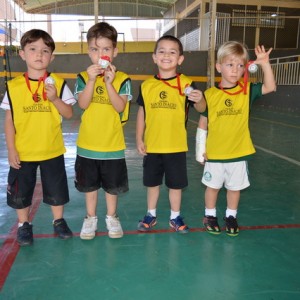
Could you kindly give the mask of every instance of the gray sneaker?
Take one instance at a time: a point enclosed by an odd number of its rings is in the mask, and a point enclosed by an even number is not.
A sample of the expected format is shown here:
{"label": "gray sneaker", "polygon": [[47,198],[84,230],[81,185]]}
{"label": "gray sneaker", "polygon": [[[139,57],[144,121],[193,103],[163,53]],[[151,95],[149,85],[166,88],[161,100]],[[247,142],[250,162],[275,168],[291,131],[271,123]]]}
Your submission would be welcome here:
{"label": "gray sneaker", "polygon": [[87,216],[84,220],[80,234],[80,238],[84,240],[89,240],[94,238],[96,234],[97,228],[98,218],[96,217],[91,217]]}
{"label": "gray sneaker", "polygon": [[111,238],[119,238],[123,237],[123,232],[118,216],[115,216],[111,217],[106,217],[105,221],[106,221],[107,228],[108,232],[108,236]]}

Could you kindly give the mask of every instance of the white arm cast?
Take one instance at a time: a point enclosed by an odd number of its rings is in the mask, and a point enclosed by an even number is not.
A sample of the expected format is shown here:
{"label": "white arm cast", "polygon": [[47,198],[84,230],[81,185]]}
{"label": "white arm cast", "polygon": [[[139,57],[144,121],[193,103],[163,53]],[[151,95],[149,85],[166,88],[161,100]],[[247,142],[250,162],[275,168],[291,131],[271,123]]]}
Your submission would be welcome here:
{"label": "white arm cast", "polygon": [[196,139],[196,161],[201,162],[201,163],[204,162],[204,158],[203,154],[206,153],[206,146],[207,130],[201,129],[202,128],[197,128]]}

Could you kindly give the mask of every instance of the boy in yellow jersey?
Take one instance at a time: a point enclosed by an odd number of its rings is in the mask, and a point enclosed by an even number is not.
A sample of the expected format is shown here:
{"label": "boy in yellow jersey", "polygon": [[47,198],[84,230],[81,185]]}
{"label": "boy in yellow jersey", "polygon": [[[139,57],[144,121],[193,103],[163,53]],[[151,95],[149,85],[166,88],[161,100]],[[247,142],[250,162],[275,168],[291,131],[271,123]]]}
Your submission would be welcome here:
{"label": "boy in yellow jersey", "polygon": [[61,126],[62,117],[69,119],[73,113],[72,106],[76,101],[64,80],[55,74],[48,74],[47,68],[54,58],[55,45],[51,36],[45,31],[34,29],[25,33],[21,39],[21,49],[19,53],[22,59],[26,62],[28,72],[15,78],[7,83],[7,90],[0,108],[6,109],[5,122],[5,132],[10,168],[8,176],[7,199],[8,205],[16,210],[19,224],[17,235],[17,241],[22,246],[31,245],[33,241],[32,225],[29,218],[30,209],[34,190],[36,183],[37,169],[39,166],[43,193],[43,202],[51,206],[54,220],[53,225],[55,234],[64,239],[72,237],[72,233],[63,217],[64,206],[69,200],[69,194],[64,159],[65,150]]}
{"label": "boy in yellow jersey", "polygon": [[101,187],[105,192],[107,211],[105,219],[109,238],[121,238],[124,234],[117,213],[118,194],[128,191],[128,185],[127,168],[125,158],[125,143],[122,122],[132,96],[131,81],[127,74],[117,70],[112,63],[118,52],[117,45],[117,32],[115,28],[106,22],[100,22],[91,27],[87,33],[88,53],[92,63],[85,72],[81,72],[78,76],[76,84],[75,93],[79,105],[83,110],[77,143],[77,155],[75,165],[75,185],[78,190],[85,193],[87,215],[84,220],[80,235],[81,239],[94,239],[98,222],[97,213],[98,191]]}
{"label": "boy in yellow jersey", "polygon": [[156,44],[153,55],[153,59],[158,68],[158,74],[142,83],[139,96],[137,101],[140,106],[137,114],[136,137],[137,151],[144,156],[143,167],[143,182],[147,189],[147,203],[148,209],[147,213],[138,225],[138,231],[150,231],[157,221],[156,216],[156,209],[163,177],[165,176],[165,183],[169,190],[169,198],[171,210],[169,224],[172,229],[181,233],[188,233],[188,226],[184,223],[180,214],[182,191],[188,184],[186,161],[186,152],[188,151],[186,125],[189,106],[193,106],[199,111],[204,111],[206,106],[201,91],[190,87],[194,85],[191,79],[184,75],[177,73],[177,66],[182,64],[184,59],[182,43],[176,38],[168,35],[160,38]]}
{"label": "boy in yellow jersey", "polygon": [[[247,48],[242,44],[235,41],[228,41],[218,49],[216,68],[221,75],[221,81],[217,87],[213,87],[205,91],[204,95],[207,102],[207,110],[200,118],[196,138],[196,160],[202,163],[206,160],[202,180],[206,186],[205,197],[205,215],[203,221],[204,226],[209,233],[216,234],[220,233],[216,209],[216,205],[219,191],[224,185],[227,190],[227,206],[225,218],[226,231],[229,236],[238,236],[239,230],[236,216],[240,197],[240,191],[250,186],[248,176],[247,159],[256,152],[250,136],[249,125],[249,114],[252,103],[263,95],[276,90],[276,84],[269,60],[269,55],[272,49],[266,51],[263,45],[255,48],[256,59],[250,66]],[[247,83],[248,67],[257,67],[253,64],[260,65],[262,69],[264,78],[263,83]],[[206,154],[205,149],[206,134],[207,135]],[[241,79],[244,74],[244,80]]]}

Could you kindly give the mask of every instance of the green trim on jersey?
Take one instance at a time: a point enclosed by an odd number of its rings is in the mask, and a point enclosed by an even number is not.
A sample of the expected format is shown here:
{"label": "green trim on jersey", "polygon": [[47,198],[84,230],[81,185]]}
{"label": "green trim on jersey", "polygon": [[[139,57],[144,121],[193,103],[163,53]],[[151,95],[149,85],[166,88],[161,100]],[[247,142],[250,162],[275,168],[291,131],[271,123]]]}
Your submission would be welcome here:
{"label": "green trim on jersey", "polygon": [[[133,96],[126,93],[131,93],[131,81],[127,74],[117,70],[113,83],[113,85],[118,94],[127,96],[127,105],[128,109],[121,114],[114,109],[107,92],[105,83],[102,76],[98,76],[94,85],[93,96],[89,105],[82,113],[77,142],[78,155],[93,159],[119,159],[125,157],[125,150],[126,146],[122,127],[128,119],[129,109],[129,101]],[[75,97],[79,93],[84,90],[88,77],[88,73],[85,71],[78,74],[75,89]]]}
{"label": "green trim on jersey", "polygon": [[[132,99],[132,85],[131,80],[128,76],[121,84],[119,88],[117,91],[120,96],[127,96],[127,100],[128,100],[126,105],[124,111],[119,113],[122,125],[125,125],[128,120],[129,120],[130,110],[130,102]],[[74,96],[77,101],[78,101],[78,94],[83,91],[86,85],[87,79],[88,81],[88,76],[86,72],[81,72],[78,76],[76,81],[75,88]],[[128,75],[122,72],[118,71],[117,72],[118,75],[122,74],[127,76]],[[100,76],[96,78],[98,79],[104,76]],[[117,90],[117,85],[116,87],[114,83],[114,85]]]}
{"label": "green trim on jersey", "polygon": [[115,159],[121,159],[125,158],[125,151],[123,150],[111,152],[101,152],[93,151],[81,148],[77,146],[77,154],[80,156],[92,159],[106,160]]}

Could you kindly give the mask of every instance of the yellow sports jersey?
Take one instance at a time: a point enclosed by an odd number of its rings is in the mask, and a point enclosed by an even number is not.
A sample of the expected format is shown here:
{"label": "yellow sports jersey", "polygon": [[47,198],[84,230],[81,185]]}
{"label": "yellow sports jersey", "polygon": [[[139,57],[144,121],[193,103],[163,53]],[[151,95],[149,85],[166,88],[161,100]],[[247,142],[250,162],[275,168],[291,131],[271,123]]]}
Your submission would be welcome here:
{"label": "yellow sports jersey", "polygon": [[[207,102],[208,112],[208,132],[206,148],[206,153],[209,160],[229,160],[253,154],[255,151],[250,135],[249,127],[250,99],[250,84],[247,89],[247,94],[241,93],[234,95],[229,95],[220,89],[213,87],[205,91],[205,97]],[[241,89],[238,85],[237,87],[230,89],[230,93],[233,93]]]}
{"label": "yellow sports jersey", "polygon": [[[77,146],[87,150],[101,152],[110,152],[123,150],[126,148],[125,143],[122,124],[122,117],[113,107],[108,95],[103,77],[99,76],[96,81],[94,88],[93,98],[88,108],[83,111],[77,142]],[[115,90],[119,92],[123,84],[128,80],[130,80],[127,74],[117,71],[113,83]],[[80,73],[78,76],[84,86],[88,79],[87,71]],[[84,88],[81,86],[76,88],[78,92]]]}
{"label": "yellow sports jersey", "polygon": [[[145,114],[145,123],[144,142],[148,153],[169,153],[184,152],[188,151],[187,140],[186,124],[189,105],[187,98],[183,93],[185,87],[191,85],[192,81],[186,76],[180,73],[179,78],[175,77],[168,80],[161,80],[156,77],[151,78],[144,81],[141,86],[140,100],[139,104],[143,105]],[[180,89],[181,93],[179,92],[178,85]]]}
{"label": "yellow sports jersey", "polygon": [[[37,91],[37,102],[34,101],[32,94],[27,86],[24,75],[21,75],[7,82],[7,93],[16,133],[15,134],[15,145],[21,161],[40,161],[50,159],[61,155],[66,152],[64,145],[61,126],[62,118],[58,111],[52,102],[43,98],[43,90],[44,86],[43,81],[39,86],[37,80],[29,80],[30,87],[31,91]],[[51,74],[55,81],[55,86],[60,97],[65,81],[61,78],[54,74]]]}

